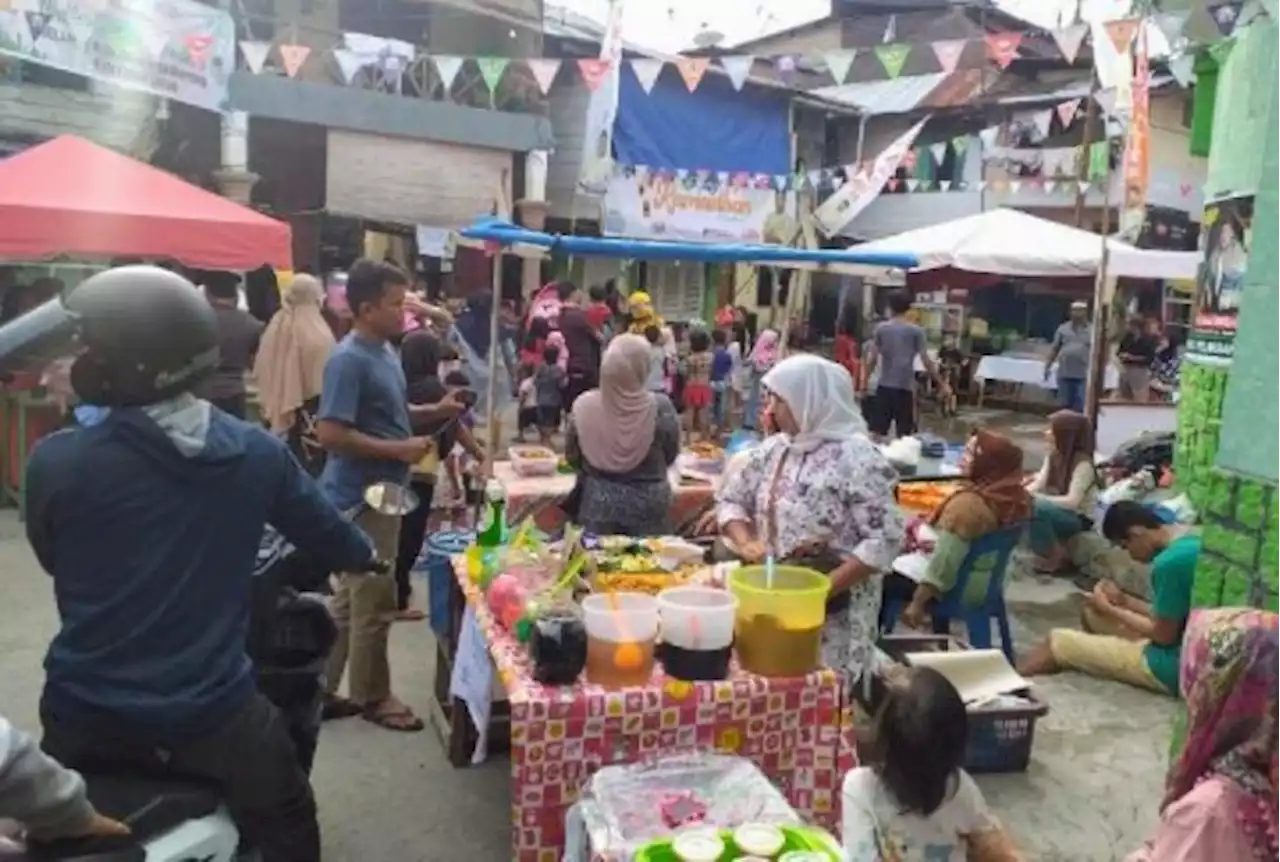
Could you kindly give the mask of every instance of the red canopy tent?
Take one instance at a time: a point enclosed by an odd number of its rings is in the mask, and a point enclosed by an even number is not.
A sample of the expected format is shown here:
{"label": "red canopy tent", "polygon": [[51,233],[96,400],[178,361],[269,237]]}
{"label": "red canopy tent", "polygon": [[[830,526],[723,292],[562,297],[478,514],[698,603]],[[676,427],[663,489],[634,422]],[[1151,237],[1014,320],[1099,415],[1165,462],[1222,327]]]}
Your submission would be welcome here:
{"label": "red canopy tent", "polygon": [[291,229],[288,225],[185,182],[168,173],[73,136],[63,136],[0,161],[0,260],[40,260],[62,255],[93,258],[134,257],[176,260],[190,267],[223,270],[251,270],[267,265],[282,269],[292,268]]}

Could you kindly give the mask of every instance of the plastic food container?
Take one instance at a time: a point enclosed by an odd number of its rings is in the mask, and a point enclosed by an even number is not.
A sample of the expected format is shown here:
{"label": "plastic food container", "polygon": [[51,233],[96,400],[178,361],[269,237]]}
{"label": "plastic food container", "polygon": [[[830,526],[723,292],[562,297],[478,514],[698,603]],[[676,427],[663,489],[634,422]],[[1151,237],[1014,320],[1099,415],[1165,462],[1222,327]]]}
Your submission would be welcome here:
{"label": "plastic food container", "polygon": [[733,842],[742,853],[757,857],[772,858],[781,852],[786,842],[786,837],[778,827],[767,824],[753,823],[742,825],[734,831]]}
{"label": "plastic food container", "polygon": [[693,829],[676,836],[672,843],[672,849],[680,862],[717,862],[725,852],[725,843],[716,830],[709,829]]}
{"label": "plastic food container", "polygon": [[586,675],[589,682],[609,687],[618,687],[647,684],[652,675],[659,622],[658,604],[653,596],[636,593],[615,593],[607,595],[590,595],[583,600],[582,607],[587,636],[587,652]]}
{"label": "plastic food container", "polygon": [[738,600],[735,633],[736,646],[740,663],[749,672],[768,677],[788,677],[803,676],[819,667],[822,626],[825,621],[829,579],[820,572],[803,567],[775,566],[771,584],[765,566],[746,566],[730,572],[728,580],[730,590]]}
{"label": "plastic food container", "polygon": [[549,476],[556,474],[559,466],[559,456],[551,450],[540,446],[513,446],[508,449],[514,471],[522,477]]}
{"label": "plastic food container", "polygon": [[661,622],[662,642],[662,660],[666,673],[674,678],[692,681],[724,679],[728,673],[733,644],[737,599],[726,590],[697,586],[687,586],[664,590],[657,597]]}

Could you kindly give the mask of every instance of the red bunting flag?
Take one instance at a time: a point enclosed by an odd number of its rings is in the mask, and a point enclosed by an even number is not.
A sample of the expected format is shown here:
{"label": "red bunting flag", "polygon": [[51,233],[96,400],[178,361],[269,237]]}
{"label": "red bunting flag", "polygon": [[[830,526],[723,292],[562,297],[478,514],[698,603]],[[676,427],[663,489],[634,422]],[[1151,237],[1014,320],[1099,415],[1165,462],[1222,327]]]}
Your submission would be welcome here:
{"label": "red bunting flag", "polygon": [[1022,37],[1021,33],[1012,32],[990,33],[985,38],[985,43],[988,55],[1002,70],[1007,68],[1017,56]]}
{"label": "red bunting flag", "polygon": [[609,60],[601,58],[584,58],[577,61],[580,72],[589,91],[595,91],[610,72],[612,65]]}

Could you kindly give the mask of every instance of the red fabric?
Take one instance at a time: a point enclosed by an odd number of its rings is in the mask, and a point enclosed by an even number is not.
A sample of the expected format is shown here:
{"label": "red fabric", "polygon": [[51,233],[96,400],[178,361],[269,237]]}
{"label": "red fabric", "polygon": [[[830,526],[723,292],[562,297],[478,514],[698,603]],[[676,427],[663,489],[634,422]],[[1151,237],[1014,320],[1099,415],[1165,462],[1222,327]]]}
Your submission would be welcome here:
{"label": "red fabric", "polygon": [[713,390],[708,383],[687,383],[682,394],[684,407],[688,409],[704,409],[710,406],[714,398]]}
{"label": "red fabric", "polygon": [[291,226],[185,182],[175,176],[73,136],[63,136],[0,161],[0,260],[38,260],[60,255],[84,257],[138,257],[148,259],[174,259],[193,267],[224,270],[249,270],[268,265],[281,269],[292,269]]}
{"label": "red fabric", "polygon": [[611,310],[607,304],[600,302],[591,302],[585,309],[588,321],[595,330],[599,331],[612,314]]}

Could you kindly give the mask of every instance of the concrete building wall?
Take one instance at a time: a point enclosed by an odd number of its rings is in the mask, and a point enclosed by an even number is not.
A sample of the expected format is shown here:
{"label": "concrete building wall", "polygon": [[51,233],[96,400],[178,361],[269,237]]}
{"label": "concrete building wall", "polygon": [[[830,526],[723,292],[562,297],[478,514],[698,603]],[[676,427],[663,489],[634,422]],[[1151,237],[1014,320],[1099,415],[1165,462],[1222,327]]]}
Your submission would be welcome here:
{"label": "concrete building wall", "polygon": [[581,167],[586,118],[590,94],[580,75],[573,71],[560,73],[552,87],[549,100],[551,121],[555,140],[555,147],[548,164],[547,195],[550,216],[569,219],[575,217],[595,220],[598,216],[598,208],[585,200],[579,202],[575,209],[575,190],[579,172]]}
{"label": "concrete building wall", "polygon": [[145,161],[149,160],[159,143],[159,122],[156,117],[159,100],[152,96],[105,86],[95,86],[87,90],[74,90],[20,83],[0,83],[0,130],[9,134],[42,138],[72,133]]}

